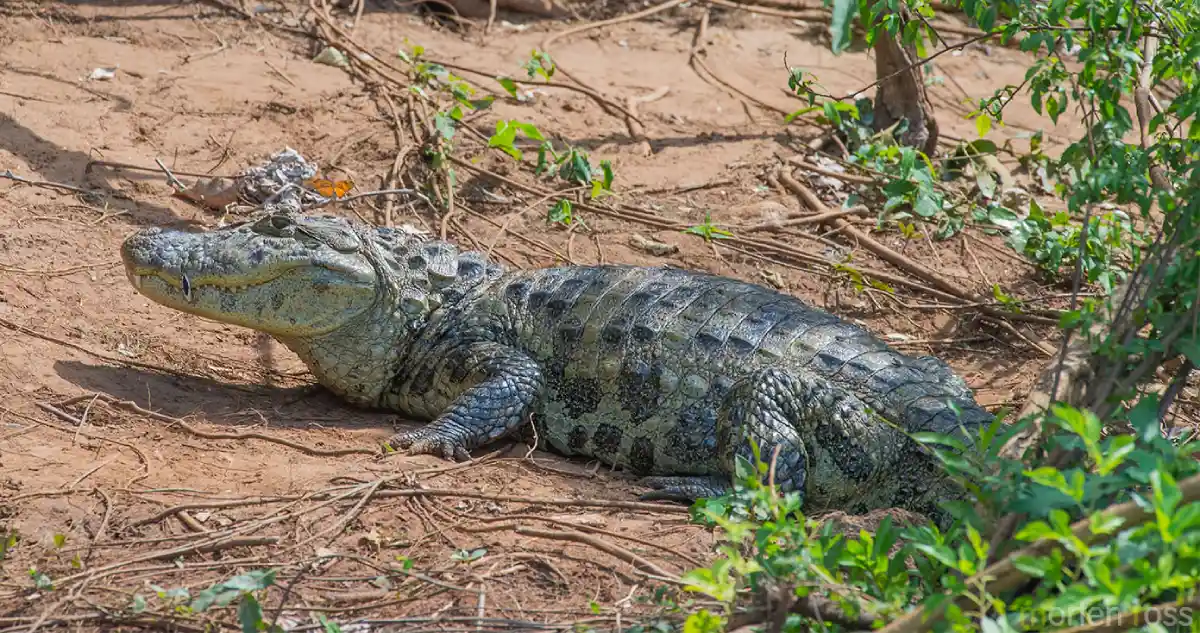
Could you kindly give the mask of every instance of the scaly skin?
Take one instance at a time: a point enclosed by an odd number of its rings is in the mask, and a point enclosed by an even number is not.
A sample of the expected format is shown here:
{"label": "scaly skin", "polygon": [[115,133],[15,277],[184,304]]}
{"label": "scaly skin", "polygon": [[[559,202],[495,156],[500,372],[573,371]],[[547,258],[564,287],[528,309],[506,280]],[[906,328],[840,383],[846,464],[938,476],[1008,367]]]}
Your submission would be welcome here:
{"label": "scaly skin", "polygon": [[393,447],[462,460],[477,448],[514,432],[532,415],[541,444],[566,455],[589,456],[644,476],[655,491],[645,497],[689,500],[729,490],[735,454],[750,458],[752,439],[765,459],[779,446],[775,478],[781,489],[801,491],[807,511],[901,507],[925,514],[944,526],[949,518],[938,505],[962,494],[926,452],[904,432],[956,433],[968,441],[992,419],[948,366],[932,357],[913,358],[895,351],[863,329],[773,290],[727,278],[665,267],[597,266],[508,271],[474,253],[391,229],[369,227],[332,216],[273,215],[202,234],[148,229],[129,237],[121,249],[128,276],[144,296],[171,308],[268,333],[297,353],[323,385],[355,405],[393,410],[431,423],[388,440]]}

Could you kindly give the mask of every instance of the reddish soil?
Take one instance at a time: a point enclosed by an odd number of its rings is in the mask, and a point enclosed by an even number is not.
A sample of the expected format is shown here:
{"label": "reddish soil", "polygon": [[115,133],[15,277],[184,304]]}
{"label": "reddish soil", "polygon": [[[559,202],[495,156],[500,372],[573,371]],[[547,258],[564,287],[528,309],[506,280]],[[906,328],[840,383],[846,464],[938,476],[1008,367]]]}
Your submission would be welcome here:
{"label": "reddish soil", "polygon": [[[291,353],[263,335],[170,311],[135,294],[118,264],[118,245],[131,232],[146,226],[217,226],[219,216],[176,198],[155,159],[180,174],[232,175],[288,145],[336,176],[351,175],[361,190],[378,189],[399,151],[384,102],[347,71],[311,61],[321,47],[284,27],[308,31],[299,3],[250,21],[207,2],[6,2],[0,24],[0,173],[92,190],[95,196],[0,178],[0,453],[0,526],[21,536],[0,567],[0,631],[39,626],[105,630],[100,606],[127,611],[139,593],[157,618],[172,611],[147,585],[199,591],[219,580],[262,567],[280,571],[265,606],[289,625],[314,622],[316,612],[342,623],[373,622],[369,630],[475,627],[461,619],[485,614],[485,630],[507,628],[503,620],[625,626],[639,613],[652,612],[661,574],[677,575],[712,556],[713,534],[689,523],[684,508],[586,507],[565,500],[633,501],[642,487],[623,474],[503,442],[496,456],[459,468],[431,456],[368,455],[393,429],[394,415],[352,409],[324,393],[307,390],[313,379]],[[794,195],[765,178],[822,129],[780,125],[780,116],[704,80],[687,65],[700,8],[684,8],[559,39],[550,53],[575,77],[617,102],[668,88],[665,97],[637,104],[653,153],[646,157],[622,121],[579,92],[543,87],[531,105],[501,99],[474,124],[488,134],[499,116],[532,121],[548,134],[614,162],[616,200],[670,223],[700,224],[705,216],[730,231],[805,210]],[[968,309],[938,309],[939,298],[916,290],[856,293],[847,277],[777,252],[763,259],[735,246],[581,210],[589,232],[548,225],[538,197],[461,169],[462,205],[450,236],[520,266],[607,262],[683,266],[769,283],[866,326],[912,353],[942,356],[976,388],[980,402],[991,409],[1021,399],[1045,357],[1028,342],[1054,338],[1053,328],[1013,323],[1016,332],[984,324]],[[715,10],[705,35],[707,67],[745,93],[787,112],[802,105],[787,94],[783,56],[817,74],[828,93],[845,94],[872,82],[875,62],[863,51],[833,57],[819,24]],[[414,14],[368,8],[351,36],[388,64],[408,38],[433,58],[485,72],[477,85],[498,89],[486,75],[513,74],[546,36],[571,25],[504,14],[489,35],[478,25],[461,33]],[[996,238],[970,228],[945,242],[905,240],[893,229],[873,237],[967,289],[990,297],[993,283],[1024,299],[1062,291],[1039,287],[1035,273]],[[944,136],[975,137],[964,101],[1022,81],[1029,59],[1012,49],[973,47],[937,59],[930,91]],[[836,234],[818,240],[812,227],[756,233],[800,254],[832,258],[852,250],[855,264],[907,276]],[[530,185],[530,172],[465,134],[455,154]],[[990,137],[1028,148],[1020,133],[1045,124],[1020,98]],[[439,221],[426,207],[397,207],[395,220],[438,230]],[[203,616],[234,628],[232,607],[175,619],[181,630],[198,630]],[[679,247],[676,255],[656,257],[630,243],[634,234]],[[591,529],[591,535],[638,558],[555,537]],[[796,171],[836,208],[846,193]],[[469,496],[405,496],[416,484]],[[378,218],[374,200],[336,211]],[[294,444],[219,437],[252,431]],[[1064,118],[1049,138],[1072,135],[1078,124]],[[33,568],[55,582],[55,589],[36,589]],[[87,79],[99,67],[118,67],[111,80]],[[476,561],[453,560],[456,551],[486,550]],[[413,560],[410,577],[395,571],[399,556]],[[144,166],[144,171],[92,164],[98,160]],[[169,551],[215,541],[216,551]],[[96,394],[158,415],[107,405]],[[606,16],[640,9],[607,4]],[[255,504],[204,508],[244,497]],[[185,514],[163,511],[195,503]]]}

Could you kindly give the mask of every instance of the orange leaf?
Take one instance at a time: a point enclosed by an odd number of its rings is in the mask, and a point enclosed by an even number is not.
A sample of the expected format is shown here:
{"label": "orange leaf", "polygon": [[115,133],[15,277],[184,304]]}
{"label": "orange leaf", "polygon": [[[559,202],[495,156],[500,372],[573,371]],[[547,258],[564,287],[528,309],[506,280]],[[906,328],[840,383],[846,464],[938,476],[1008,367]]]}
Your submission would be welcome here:
{"label": "orange leaf", "polygon": [[352,189],[354,185],[352,181],[336,181],[320,178],[313,178],[306,181],[305,183],[319,194],[325,197],[343,198]]}

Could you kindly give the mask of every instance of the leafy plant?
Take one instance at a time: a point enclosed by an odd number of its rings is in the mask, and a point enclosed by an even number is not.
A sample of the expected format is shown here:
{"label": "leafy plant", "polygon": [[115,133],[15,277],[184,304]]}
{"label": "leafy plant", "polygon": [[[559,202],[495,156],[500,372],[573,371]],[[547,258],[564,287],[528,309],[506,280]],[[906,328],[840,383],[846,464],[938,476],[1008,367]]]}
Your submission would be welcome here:
{"label": "leafy plant", "polygon": [[530,79],[540,75],[545,81],[549,81],[553,76],[556,70],[556,66],[549,55],[545,52],[534,49],[531,53],[530,59],[523,65]]}
{"label": "leafy plant", "polygon": [[461,549],[454,552],[451,556],[451,560],[459,562],[472,562],[481,558],[487,553],[487,548],[478,548],[474,550]]}
{"label": "leafy plant", "polygon": [[[1072,269],[1082,252],[1081,270],[1087,283],[1097,283],[1106,292],[1111,292],[1125,276],[1117,265],[1119,256],[1128,245],[1132,230],[1128,217],[1120,211],[1112,211],[1089,218],[1086,232],[1081,224],[1074,223],[1066,211],[1047,214],[1035,200],[1031,200],[1029,216],[1016,224],[1008,239],[1009,246],[1030,258],[1045,272],[1056,280],[1064,279],[1063,268]],[[1085,234],[1085,244],[1080,243]]]}
{"label": "leafy plant", "polygon": [[[216,584],[198,593],[187,607],[189,613],[202,613],[214,607],[225,607],[238,600],[237,615],[243,633],[257,633],[264,630],[270,633],[282,633],[283,629],[277,625],[271,625],[264,620],[261,603],[256,594],[274,585],[276,571],[277,570],[256,570]],[[183,589],[183,593],[174,597],[186,599],[187,593]],[[169,591],[166,596],[171,597]]]}
{"label": "leafy plant", "polygon": [[861,98],[852,103],[820,96],[813,92],[814,80],[807,79],[801,69],[790,69],[789,87],[812,103],[821,98],[821,105],[811,105],[786,116],[786,122],[811,112],[817,112],[815,119],[818,124],[833,127],[841,135],[850,154],[849,161],[888,177],[886,182],[875,189],[883,201],[879,217],[880,224],[899,222],[915,216],[925,221],[939,222],[938,239],[948,238],[962,228],[963,222],[937,186],[938,172],[931,160],[919,150],[899,144],[895,139],[906,123],[901,121],[891,128],[877,132],[872,129],[873,105],[871,99]]}
{"label": "leafy plant", "polygon": [[500,149],[517,161],[522,160],[523,153],[514,146],[518,133],[532,140],[539,141],[546,141],[540,130],[533,124],[514,120],[497,120],[495,133],[489,138],[488,147]]}
{"label": "leafy plant", "polygon": [[54,590],[54,585],[53,581],[49,575],[41,571],[35,566],[28,569],[28,574],[34,582],[35,588],[39,590]]}
{"label": "leafy plant", "polygon": [[[944,533],[929,525],[897,526],[886,516],[875,531],[841,532],[834,523],[805,516],[797,493],[781,494],[763,483],[768,464],[738,459],[734,490],[720,498],[700,500],[692,508],[693,522],[721,529],[717,559],[708,567],[693,570],[683,577],[687,591],[703,594],[721,604],[722,612],[695,611],[688,623],[719,631],[730,618],[756,608],[768,587],[791,595],[795,604],[810,599],[826,602],[834,620],[885,623],[909,611],[914,604],[943,600],[946,593],[972,596],[979,610],[949,609],[946,630],[976,632],[980,615],[990,623],[984,630],[1049,630],[1086,621],[1092,605],[1119,612],[1137,604],[1191,598],[1200,561],[1191,531],[1200,528],[1200,502],[1183,502],[1177,481],[1200,472],[1194,453],[1200,445],[1174,446],[1159,434],[1155,411],[1149,401],[1128,415],[1136,434],[1103,438],[1099,419],[1089,412],[1058,405],[1050,416],[1057,430],[1052,440],[1087,456],[1080,465],[1062,470],[1046,466],[1034,469],[999,456],[999,450],[1012,431],[997,423],[980,437],[976,451],[966,451],[955,440],[929,433],[913,437],[930,446],[955,447],[954,452],[936,449],[948,472],[968,483],[968,504],[955,504],[961,520]],[[1027,548],[1011,560],[1033,579],[1045,580],[1030,595],[998,596],[968,581],[996,560],[975,507],[1028,514],[1031,518],[1015,536],[1024,545],[1055,544],[1038,554]],[[1129,523],[1103,511],[1113,502],[1132,500],[1152,510],[1148,523]],[[1072,530],[1074,521],[1090,519],[1095,540],[1087,546]],[[793,613],[782,631],[806,631],[812,619]]]}
{"label": "leafy plant", "polygon": [[[545,81],[549,82],[555,73],[556,67],[548,54],[535,49],[531,54],[530,58],[521,66],[526,70],[528,79],[533,79],[537,76],[541,76]],[[509,95],[520,102],[526,100],[518,91],[518,84],[511,77],[503,76],[496,76],[496,80]]]}
{"label": "leafy plant", "polygon": [[861,293],[868,286],[872,287],[883,292],[892,293],[893,289],[885,283],[875,279],[866,277],[859,269],[851,265],[852,258],[852,254],[847,254],[844,261],[834,263],[832,266],[836,272],[846,276],[850,281],[852,286],[856,292]]}
{"label": "leafy plant", "polygon": [[575,219],[573,211],[573,206],[569,200],[564,199],[560,199],[553,204],[547,214],[547,222],[553,224],[561,224],[565,226],[570,226],[574,223]]}
{"label": "leafy plant", "polygon": [[710,211],[705,211],[705,219],[702,224],[693,226],[683,230],[682,232],[700,236],[708,243],[715,239],[727,239],[733,237],[732,233],[713,224]]}

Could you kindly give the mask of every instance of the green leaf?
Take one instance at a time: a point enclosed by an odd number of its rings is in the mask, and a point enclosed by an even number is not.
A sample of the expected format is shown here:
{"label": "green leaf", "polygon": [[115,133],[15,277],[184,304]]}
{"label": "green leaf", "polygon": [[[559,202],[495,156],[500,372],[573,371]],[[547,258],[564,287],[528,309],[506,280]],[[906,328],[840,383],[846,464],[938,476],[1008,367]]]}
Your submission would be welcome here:
{"label": "green leaf", "polygon": [[1096,466],[1098,474],[1103,475],[1107,475],[1111,473],[1124,462],[1126,457],[1136,448],[1134,437],[1127,435],[1119,435],[1112,438],[1107,450],[1102,453],[1102,458]]}
{"label": "green leaf", "polygon": [[251,593],[246,593],[242,598],[237,610],[239,623],[240,622],[243,633],[257,633],[261,630],[263,630],[267,627],[263,621],[261,606],[256,598]]}
{"label": "green leaf", "polygon": [[205,611],[213,606],[226,606],[244,592],[250,592],[264,589],[274,584],[277,570],[258,570],[238,576],[212,586],[199,593],[190,605],[191,611],[200,612]]}
{"label": "green leaf", "polygon": [[1036,483],[1048,487],[1061,491],[1067,490],[1067,482],[1065,476],[1057,469],[1051,466],[1046,466],[1030,471],[1025,471],[1025,475]]}
{"label": "green leaf", "polygon": [[541,132],[534,124],[520,121],[511,121],[508,123],[520,131],[528,138],[535,141],[544,141],[546,140]]}
{"label": "green leaf", "polygon": [[1115,532],[1120,526],[1124,524],[1124,519],[1120,516],[1111,514],[1106,511],[1100,511],[1092,515],[1089,524],[1090,531],[1094,534],[1110,534]]}
{"label": "green leaf", "polygon": [[1007,230],[1011,230],[1019,224],[1020,220],[1019,216],[1011,210],[997,205],[989,206],[988,213],[988,221],[992,224]]}
{"label": "green leaf", "polygon": [[565,199],[559,199],[551,208],[547,216],[548,223],[560,223],[569,226],[573,221],[573,208],[571,202]]}
{"label": "green leaf", "polygon": [[515,81],[507,77],[500,76],[496,78],[496,80],[512,98],[518,98],[518,86]]}
{"label": "green leaf", "polygon": [[990,116],[986,114],[981,114],[975,118],[975,123],[978,135],[982,138],[989,132],[992,126],[992,120]]}
{"label": "green leaf", "polygon": [[937,215],[941,210],[940,200],[926,192],[922,192],[917,195],[913,208],[914,212],[920,216],[926,218],[931,218]]}
{"label": "green leaf", "polygon": [[8,554],[17,544],[19,540],[19,534],[15,531],[7,532],[0,535],[0,561],[4,561]]}
{"label": "green leaf", "polygon": [[820,110],[821,106],[810,106],[796,111],[789,114],[784,117],[784,123],[790,123],[799,117],[814,111]]}
{"label": "green leaf", "polygon": [[487,553],[487,548],[478,548],[474,550],[459,549],[451,555],[451,560],[462,562],[472,562],[481,558]]}
{"label": "green leaf", "polygon": [[976,181],[980,191],[980,195],[984,198],[991,200],[995,196],[997,184],[995,178],[991,172],[985,169],[979,169],[976,174]]}
{"label": "green leaf", "polygon": [[849,48],[852,36],[852,22],[858,8],[856,0],[833,0],[833,14],[830,28],[832,40],[831,45],[832,50],[835,55],[839,54]]}
{"label": "green leaf", "polygon": [[611,161],[607,160],[602,160],[600,164],[603,176],[602,181],[602,185],[605,190],[611,190],[612,184],[614,180],[614,174]]}
{"label": "green leaf", "polygon": [[952,569],[957,569],[959,564],[959,559],[952,549],[944,545],[939,545],[924,543],[914,543],[913,548],[924,553],[933,559]]}
{"label": "green leaf", "polygon": [[744,457],[739,454],[735,456],[735,477],[739,482],[743,482],[752,478],[757,473],[757,469]]}
{"label": "green leaf", "polygon": [[914,432],[909,435],[913,440],[925,445],[945,445],[963,452],[967,450],[966,446],[960,439],[948,434],[932,432]]}
{"label": "green leaf", "polygon": [[449,140],[453,138],[456,130],[454,119],[445,113],[439,112],[435,114],[434,123],[437,130],[445,140]]}
{"label": "green leaf", "polygon": [[683,628],[683,633],[722,633],[724,626],[723,617],[713,614],[704,609],[701,609],[697,612],[692,614],[685,620]]}
{"label": "green leaf", "polygon": [[1056,537],[1056,533],[1046,522],[1040,521],[1033,521],[1023,526],[1013,537],[1019,540],[1032,542],[1049,538],[1051,539]]}
{"label": "green leaf", "polygon": [[1042,578],[1047,576],[1055,562],[1049,559],[1041,558],[1025,555],[1020,555],[1013,558],[1012,565],[1022,572],[1034,578]]}

